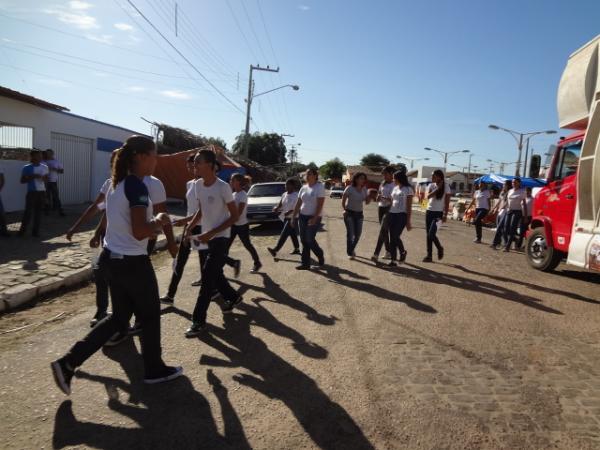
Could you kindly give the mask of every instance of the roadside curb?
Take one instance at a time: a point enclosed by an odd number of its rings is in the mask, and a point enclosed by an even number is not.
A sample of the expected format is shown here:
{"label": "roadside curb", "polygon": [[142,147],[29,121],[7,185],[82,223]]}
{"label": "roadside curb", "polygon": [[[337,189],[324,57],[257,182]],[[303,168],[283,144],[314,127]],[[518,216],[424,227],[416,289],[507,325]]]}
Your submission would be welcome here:
{"label": "roadside curb", "polygon": [[[90,265],[82,268],[71,270],[57,276],[45,278],[34,283],[30,284],[22,284],[9,289],[0,294],[0,314],[13,311],[30,303],[34,303],[42,296],[50,294],[57,291],[62,288],[68,288],[91,280],[92,274],[92,269]],[[167,240],[163,237],[156,242],[155,251],[161,251],[166,249]],[[175,236],[178,242],[182,236]]]}

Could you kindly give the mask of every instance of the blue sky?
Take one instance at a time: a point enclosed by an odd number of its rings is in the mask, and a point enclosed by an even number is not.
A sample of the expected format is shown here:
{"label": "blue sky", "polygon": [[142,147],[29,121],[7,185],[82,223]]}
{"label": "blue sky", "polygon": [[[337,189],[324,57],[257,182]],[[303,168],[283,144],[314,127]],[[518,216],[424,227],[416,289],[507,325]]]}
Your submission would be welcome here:
{"label": "blue sky", "polygon": [[[72,112],[149,133],[149,127],[140,116],[211,136],[221,136],[231,146],[244,127],[248,71],[250,63],[282,68],[278,74],[255,72],[256,94],[286,84],[300,84],[300,90],[283,89],[254,99],[252,130],[294,134],[286,143],[299,143],[300,160],[320,163],[337,156],[351,165],[367,152],[378,152],[395,161],[395,155],[430,157],[432,165],[441,163],[439,156],[423,150],[424,146],[446,150],[471,149],[473,165],[490,165],[484,160],[516,161],[515,142],[507,133],[486,128],[491,123],[521,131],[557,129],[556,89],[568,55],[599,33],[600,2],[589,0],[501,0],[347,1],[329,0],[178,0],[178,36],[174,36],[174,0],[131,0],[231,103],[225,100],[174,52],[125,0],[31,1],[0,0],[0,85],[69,107]],[[537,136],[530,141],[537,153],[543,153],[557,136]],[[468,158],[461,153],[449,161],[465,166]]]}

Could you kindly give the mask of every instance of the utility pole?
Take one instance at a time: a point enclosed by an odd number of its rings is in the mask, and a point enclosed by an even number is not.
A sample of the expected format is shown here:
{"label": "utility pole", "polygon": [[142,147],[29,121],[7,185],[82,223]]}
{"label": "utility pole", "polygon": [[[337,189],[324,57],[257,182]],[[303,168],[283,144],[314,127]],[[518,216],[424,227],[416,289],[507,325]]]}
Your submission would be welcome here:
{"label": "utility pole", "polygon": [[250,129],[251,111],[251,107],[254,93],[253,72],[255,70],[261,71],[272,72],[276,73],[279,72],[279,67],[276,69],[271,69],[268,65],[265,69],[259,65],[256,66],[250,65],[249,78],[247,102],[246,122],[245,129],[244,149],[243,153],[245,157],[248,157],[248,149]]}

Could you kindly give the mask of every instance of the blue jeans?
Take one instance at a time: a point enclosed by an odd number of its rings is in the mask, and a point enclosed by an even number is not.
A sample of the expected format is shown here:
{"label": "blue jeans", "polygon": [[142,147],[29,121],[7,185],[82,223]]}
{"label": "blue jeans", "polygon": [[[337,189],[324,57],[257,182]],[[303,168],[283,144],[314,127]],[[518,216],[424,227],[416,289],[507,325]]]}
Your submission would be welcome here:
{"label": "blue jeans", "polygon": [[434,243],[439,253],[442,248],[440,241],[437,237],[437,220],[442,219],[443,215],[443,211],[434,211],[426,210],[426,222],[427,244],[427,256],[432,257],[432,248]]}
{"label": "blue jeans", "polygon": [[502,239],[505,243],[508,239],[507,232],[507,227],[506,227],[508,212],[506,212],[497,223],[496,232],[493,241],[494,246],[500,245]]}
{"label": "blue jeans", "polygon": [[299,244],[297,234],[297,219],[294,219],[294,228],[290,224],[291,218],[285,218],[283,227],[278,241],[274,249],[277,252],[282,248],[288,237],[290,237],[292,241],[295,250],[299,250]]}
{"label": "blue jeans", "polygon": [[511,210],[507,213],[505,225],[507,231],[508,237],[505,248],[509,250],[511,245],[515,240],[517,231],[521,223],[522,215],[522,210]]}
{"label": "blue jeans", "polygon": [[361,236],[363,224],[363,211],[358,211],[346,210],[344,213],[344,222],[346,226],[347,236],[347,255],[349,256],[353,255],[355,249]]}
{"label": "blue jeans", "polygon": [[482,220],[486,217],[488,213],[488,209],[484,208],[476,208],[476,214],[474,222],[475,227],[476,231],[476,237],[479,242],[482,238]]}
{"label": "blue jeans", "polygon": [[401,235],[407,223],[407,213],[388,213],[389,224],[390,246],[391,260],[396,261],[397,251],[401,254],[405,252],[405,248],[401,239]]}
{"label": "blue jeans", "polygon": [[317,257],[320,265],[324,262],[324,258],[323,251],[316,241],[316,236],[320,223],[320,219],[315,225],[309,225],[308,222],[313,216],[309,216],[300,214],[298,226],[299,230],[300,238],[302,245],[302,251],[301,260],[303,266],[310,266],[310,254],[311,250]]}

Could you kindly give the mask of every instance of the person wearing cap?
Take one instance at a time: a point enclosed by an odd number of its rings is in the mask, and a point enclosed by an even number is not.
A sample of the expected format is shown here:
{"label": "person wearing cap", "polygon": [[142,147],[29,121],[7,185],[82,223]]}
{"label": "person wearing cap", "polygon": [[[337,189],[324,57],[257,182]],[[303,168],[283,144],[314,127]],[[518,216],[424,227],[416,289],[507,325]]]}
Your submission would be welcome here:
{"label": "person wearing cap", "polygon": [[522,217],[526,216],[527,206],[526,202],[527,198],[525,190],[521,186],[521,179],[517,177],[512,180],[513,188],[508,191],[507,198],[507,206],[508,210],[506,214],[505,224],[508,236],[504,252],[509,252],[511,245],[515,240],[517,230],[521,222]]}

